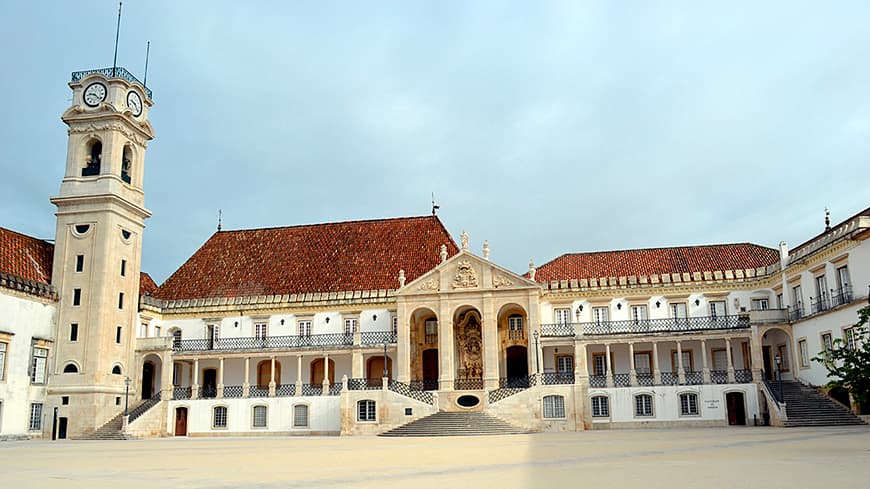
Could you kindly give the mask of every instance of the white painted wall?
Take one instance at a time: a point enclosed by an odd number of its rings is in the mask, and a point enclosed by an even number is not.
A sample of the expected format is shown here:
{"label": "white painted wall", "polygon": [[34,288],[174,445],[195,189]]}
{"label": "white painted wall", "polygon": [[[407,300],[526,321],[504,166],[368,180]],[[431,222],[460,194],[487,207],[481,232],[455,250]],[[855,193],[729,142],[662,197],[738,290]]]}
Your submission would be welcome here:
{"label": "white painted wall", "polygon": [[[6,351],[5,372],[0,384],[0,436],[28,434],[39,437],[39,432],[28,433],[30,412],[30,403],[35,402],[44,402],[46,393],[45,386],[32,385],[29,374],[32,338],[53,339],[57,308],[56,303],[33,299],[0,289],[0,331],[13,334]],[[50,348],[46,376],[47,382],[50,374],[54,369],[53,356],[53,348]],[[51,414],[46,407],[43,413],[43,427],[51,423]]]}
{"label": "white painted wall", "polygon": [[[296,433],[300,434],[317,433],[331,433],[338,434],[340,430],[340,396],[313,396],[311,397],[294,397],[243,399],[209,399],[177,401],[170,401],[167,416],[167,426],[174,431],[176,407],[188,407],[188,434],[193,435],[218,435],[248,433]],[[296,403],[309,405],[309,428],[296,428],[292,427],[293,417],[293,407]],[[253,406],[267,405],[267,428],[252,428]],[[218,429],[212,427],[213,417],[213,409],[216,405],[228,407],[227,418],[227,427]]]}
{"label": "white painted wall", "polygon": [[[760,423],[762,418],[759,411],[757,389],[754,384],[728,384],[724,385],[676,386],[657,386],[653,388],[595,388],[589,390],[589,399],[598,395],[604,395],[609,398],[610,418],[592,418],[592,423],[629,423],[652,422],[717,421],[727,424],[726,403],[725,396],[727,392],[743,392],[745,402],[747,425],[753,425],[753,417],[757,416]],[[699,406],[699,416],[680,416],[679,393],[692,392],[698,394]],[[639,394],[653,394],[653,417],[636,417],[634,396]]]}

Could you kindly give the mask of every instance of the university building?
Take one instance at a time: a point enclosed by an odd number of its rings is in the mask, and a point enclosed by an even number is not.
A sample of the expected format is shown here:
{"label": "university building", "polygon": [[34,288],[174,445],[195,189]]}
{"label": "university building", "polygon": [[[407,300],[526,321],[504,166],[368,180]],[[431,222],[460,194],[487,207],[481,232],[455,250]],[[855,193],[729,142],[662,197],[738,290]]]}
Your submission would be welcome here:
{"label": "university building", "polygon": [[142,184],[147,144],[155,135],[148,118],[152,93],[123,67],[72,73],[72,105],[61,117],[69,127],[68,155],[59,193],[50,200],[57,208],[56,236],[53,244],[0,227],[0,437],[71,438],[178,436],[357,434],[409,434],[452,428],[433,422],[439,418],[464,419],[481,430],[551,431],[643,427],[753,425],[767,423],[783,426],[861,423],[846,393],[824,393],[816,388],[827,383],[826,369],[812,359],[839,338],[854,346],[853,326],[870,285],[870,207],[790,249],[784,242],[776,249],[745,243],[566,254],[517,274],[490,261],[488,244],[473,252],[463,230],[458,245],[436,215],[243,230],[219,230],[159,287],[140,269],[142,234],[148,217]]}

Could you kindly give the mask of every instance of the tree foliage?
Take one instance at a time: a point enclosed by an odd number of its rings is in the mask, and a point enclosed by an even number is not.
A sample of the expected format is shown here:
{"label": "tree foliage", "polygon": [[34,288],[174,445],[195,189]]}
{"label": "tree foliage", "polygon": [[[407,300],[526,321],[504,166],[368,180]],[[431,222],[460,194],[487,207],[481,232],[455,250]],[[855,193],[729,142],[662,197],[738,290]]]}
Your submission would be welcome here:
{"label": "tree foliage", "polygon": [[870,305],[858,310],[859,319],[852,330],[854,347],[852,348],[842,339],[834,339],[831,350],[824,350],[812,360],[822,363],[828,371],[830,382],[828,387],[839,387],[847,389],[853,398],[862,406],[870,406],[870,324]]}

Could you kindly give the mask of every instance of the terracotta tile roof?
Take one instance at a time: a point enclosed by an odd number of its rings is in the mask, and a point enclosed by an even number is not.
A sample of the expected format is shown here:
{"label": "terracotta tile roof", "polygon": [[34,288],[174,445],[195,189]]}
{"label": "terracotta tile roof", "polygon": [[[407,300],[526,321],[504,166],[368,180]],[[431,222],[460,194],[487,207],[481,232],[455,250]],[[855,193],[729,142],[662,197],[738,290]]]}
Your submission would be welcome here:
{"label": "terracotta tile roof", "polygon": [[51,282],[54,244],[0,227],[0,271],[27,280],[31,280],[47,284]]}
{"label": "terracotta tile roof", "polygon": [[535,280],[542,283],[554,280],[586,279],[606,277],[622,277],[672,273],[716,271],[756,268],[776,263],[779,258],[779,252],[774,249],[748,243],[610,251],[565,254],[543,265],[537,269]]}
{"label": "terracotta tile roof", "polygon": [[144,272],[140,272],[139,296],[147,295],[151,295],[158,287],[157,285],[149,274]]}
{"label": "terracotta tile roof", "polygon": [[152,294],[155,298],[169,300],[362,290],[398,289],[398,271],[404,269],[408,283],[438,265],[440,245],[447,245],[449,256],[458,253],[458,248],[439,219],[434,216],[425,216],[362,221],[355,221],[273,228],[217,232],[189,259]]}

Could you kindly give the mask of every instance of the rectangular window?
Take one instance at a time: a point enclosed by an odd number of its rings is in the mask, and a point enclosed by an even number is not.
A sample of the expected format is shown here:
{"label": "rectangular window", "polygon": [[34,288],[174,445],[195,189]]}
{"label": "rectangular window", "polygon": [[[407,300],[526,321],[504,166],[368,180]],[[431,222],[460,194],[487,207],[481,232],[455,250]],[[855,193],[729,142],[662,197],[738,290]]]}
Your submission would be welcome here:
{"label": "rectangular window", "polygon": [[776,350],[777,354],[780,358],[780,370],[783,372],[788,372],[790,369],[789,363],[789,359],[787,353],[787,349],[786,345],[778,345]]}
{"label": "rectangular window", "polygon": [[710,316],[716,318],[723,317],[727,315],[726,306],[726,301],[709,301]]}
{"label": "rectangular window", "polygon": [[609,307],[593,307],[592,310],[593,322],[598,324],[605,323],[609,321]]}
{"label": "rectangular window", "polygon": [[36,384],[45,384],[48,350],[44,348],[33,347],[32,351],[31,374],[31,383]]}
{"label": "rectangular window", "polygon": [[848,268],[846,265],[841,267],[837,268],[837,285],[840,290],[846,287],[850,284],[850,280]]}
{"label": "rectangular window", "polygon": [[855,339],[854,328],[850,327],[843,330],[844,334],[843,335],[846,348],[853,351],[856,349],[856,343]]}
{"label": "rectangular window", "polygon": [[769,306],[768,299],[752,299],[751,304],[752,310],[757,311],[768,310]]}
{"label": "rectangular window", "polygon": [[606,357],[604,353],[593,353],[593,375],[600,376],[606,375],[607,373]]}
{"label": "rectangular window", "polygon": [[686,416],[699,415],[698,407],[698,403],[697,394],[691,393],[684,393],[680,395],[680,414]]}
{"label": "rectangular window", "polygon": [[32,403],[30,410],[29,431],[41,431],[42,427],[42,419],[43,403]]}
{"label": "rectangular window", "polygon": [[670,303],[671,314],[671,318],[676,319],[683,319],[687,318],[687,307],[686,303]]}
{"label": "rectangular window", "polygon": [[642,394],[635,397],[635,416],[642,417],[649,417],[653,416],[653,408],[652,404],[653,400],[651,395],[646,394]]}
{"label": "rectangular window", "polygon": [[557,372],[560,377],[573,377],[574,373],[573,356],[569,355],[556,355]]}
{"label": "rectangular window", "polygon": [[557,418],[565,418],[564,396],[558,395],[550,395],[543,398],[543,417],[548,419]]}
{"label": "rectangular window", "polygon": [[513,316],[509,317],[509,331],[523,331],[523,320],[522,316],[518,316]]}
{"label": "rectangular window", "polygon": [[713,366],[713,370],[721,371],[725,371],[728,367],[727,350],[725,349],[714,349],[712,352]]}
{"label": "rectangular window", "polygon": [[148,327],[147,323],[142,323],[140,326],[140,332],[139,337],[144,338],[148,337]]}
{"label": "rectangular window", "polygon": [[258,340],[265,340],[267,336],[267,323],[258,323],[254,325],[255,338]]}
{"label": "rectangular window", "polygon": [[253,416],[252,424],[253,428],[267,428],[267,406],[253,406]]}
{"label": "rectangular window", "polygon": [[815,276],[816,291],[816,295],[818,300],[823,301],[827,296],[828,292],[826,280],[826,275],[821,275],[816,277]]}
{"label": "rectangular window", "polygon": [[299,320],[298,323],[298,335],[307,337],[311,335],[311,320]]}
{"label": "rectangular window", "polygon": [[651,352],[636,352],[634,355],[636,374],[651,374]]}
{"label": "rectangular window", "polygon": [[833,349],[833,346],[832,337],[831,333],[825,333],[821,335],[822,343],[822,345],[824,349],[824,351],[829,352]]}
{"label": "rectangular window", "polygon": [[5,361],[6,357],[7,347],[8,346],[6,342],[0,342],[0,381],[5,380]]}
{"label": "rectangular window", "polygon": [[218,406],[213,409],[213,428],[227,428],[227,408],[223,406]]}
{"label": "rectangular window", "polygon": [[294,408],[293,427],[308,427],[308,405],[295,405]]}
{"label": "rectangular window", "polygon": [[604,396],[597,396],[592,398],[592,417],[608,417],[609,413],[608,398]]}
{"label": "rectangular window", "polygon": [[[694,371],[693,364],[692,350],[682,350],[682,366],[685,372]],[[672,349],[672,371],[676,373],[679,366],[677,351]]]}
{"label": "rectangular window", "polygon": [[801,287],[802,286],[798,285],[792,288],[793,301],[794,308],[800,309],[802,302],[802,294]]}
{"label": "rectangular window", "polygon": [[799,348],[800,356],[801,367],[805,368],[809,368],[809,362],[808,349],[806,340],[799,340],[798,344]]}
{"label": "rectangular window", "polygon": [[161,337],[161,328],[159,325],[155,325],[154,328],[154,336],[157,337]]}
{"label": "rectangular window", "polygon": [[371,400],[362,400],[358,402],[358,421],[376,421],[376,405],[375,401]]}
{"label": "rectangular window", "polygon": [[73,291],[73,306],[80,306],[81,302],[81,289],[76,287]]}
{"label": "rectangular window", "polygon": [[84,264],[84,255],[77,255],[76,257],[75,272],[83,272]]}
{"label": "rectangular window", "polygon": [[124,299],[124,294],[122,291],[120,294],[119,292],[118,307],[119,309],[123,309]]}
{"label": "rectangular window", "polygon": [[121,326],[117,326],[116,329],[116,343],[119,344],[121,343],[121,338],[122,328]]}
{"label": "rectangular window", "polygon": [[437,335],[438,331],[438,325],[437,320],[433,319],[425,320],[425,336]]}
{"label": "rectangular window", "polygon": [[571,324],[571,310],[568,308],[559,308],[554,310],[555,322],[558,324]]}
{"label": "rectangular window", "polygon": [[344,320],[344,334],[350,336],[348,335],[353,335],[358,328],[358,320],[355,318],[348,318]]}
{"label": "rectangular window", "polygon": [[70,330],[69,339],[72,343],[73,342],[77,341],[78,331],[78,325],[77,323],[73,323],[71,324],[70,325]]}
{"label": "rectangular window", "polygon": [[396,316],[392,316],[391,320],[392,328],[392,333],[395,337],[397,335],[398,323],[398,317]]}
{"label": "rectangular window", "polygon": [[635,324],[637,324],[646,321],[648,318],[648,310],[646,305],[632,305],[631,308],[631,317]]}
{"label": "rectangular window", "polygon": [[121,262],[120,271],[120,275],[123,276],[121,277],[126,276],[126,263],[127,263],[125,259],[122,259]]}

